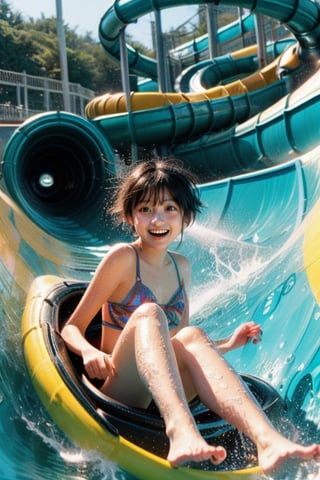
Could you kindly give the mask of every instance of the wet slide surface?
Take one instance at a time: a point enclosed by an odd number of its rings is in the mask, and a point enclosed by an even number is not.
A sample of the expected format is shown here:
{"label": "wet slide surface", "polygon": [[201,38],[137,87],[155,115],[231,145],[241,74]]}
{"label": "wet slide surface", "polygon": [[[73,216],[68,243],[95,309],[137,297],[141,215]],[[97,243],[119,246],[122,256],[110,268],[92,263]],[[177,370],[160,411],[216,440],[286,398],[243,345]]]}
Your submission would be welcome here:
{"label": "wet slide surface", "polygon": [[[263,342],[257,346],[248,345],[239,353],[229,355],[229,359],[237,370],[258,375],[275,386],[287,404],[288,416],[300,429],[300,435],[305,443],[319,441],[320,327],[320,283],[318,274],[320,258],[320,197],[318,133],[319,99],[317,76],[295,92],[249,121],[226,132],[213,140],[201,135],[192,154],[206,148],[210,159],[213,155],[212,145],[224,156],[232,153],[239,172],[243,173],[247,168],[245,158],[256,158],[256,170],[275,164],[272,168],[201,185],[201,194],[207,208],[194,226],[187,232],[181,250],[191,258],[194,272],[191,299],[192,323],[202,325],[214,339],[225,336],[242,322],[252,318],[263,326]],[[74,446],[47,416],[32,386],[26,370],[21,347],[20,320],[27,292],[34,278],[45,273],[88,281],[108,246],[102,243],[101,216],[95,221],[89,214],[91,207],[99,212],[103,205],[100,196],[97,203],[87,198],[84,220],[75,209],[77,196],[68,190],[65,198],[73,204],[63,213],[45,205],[44,193],[34,205],[34,192],[30,187],[27,199],[23,200],[24,176],[35,153],[42,149],[30,124],[21,129],[12,142],[7,154],[5,167],[6,185],[0,192],[0,311],[2,322],[1,348],[0,425],[0,478],[23,480],[115,479],[132,480],[131,476],[109,462]],[[61,188],[75,180],[74,172],[80,170],[87,179],[92,172],[96,180],[80,186],[89,192],[98,190],[99,178],[113,179],[113,153],[108,140],[109,131],[100,120],[89,124],[59,113],[36,120],[45,141],[56,141],[58,154],[63,155],[61,145],[76,137],[82,148],[79,153],[89,150],[89,161],[83,166],[76,158]],[[311,2],[289,2],[274,4],[262,1],[257,3],[259,11],[269,14],[273,10],[281,21],[287,21],[305,50],[317,47],[320,26],[315,24],[316,5]],[[141,4],[148,12],[149,2],[117,2],[113,8],[127,12],[129,21],[141,14]],[[292,477],[315,480],[319,479],[319,472],[311,465],[307,470],[301,465],[299,473]],[[108,223],[108,244],[124,239]],[[188,119],[180,113],[185,107],[180,106],[175,114],[185,126]],[[212,172],[213,166],[203,157],[201,161],[206,171]],[[140,126],[129,132],[133,137],[143,129],[144,119]],[[279,427],[289,432],[288,423],[279,420]],[[97,160],[101,151],[106,173]],[[5,144],[9,138],[4,129],[0,129]],[[54,134],[43,135],[53,124]],[[168,123],[168,140],[172,139],[172,129]],[[237,2],[249,9],[252,2]],[[244,100],[238,103],[239,111],[246,106]],[[120,27],[117,19],[113,18],[115,31]],[[94,147],[88,141],[94,136]],[[76,182],[74,192],[80,191]],[[89,222],[91,230],[86,231]]]}
{"label": "wet slide surface", "polygon": [[[319,345],[318,340],[320,311],[319,300],[319,280],[308,272],[320,261],[320,218],[318,164],[318,152],[313,152],[305,159],[261,173],[201,186],[202,198],[209,206],[197,223],[187,233],[182,249],[193,261],[194,278],[191,303],[192,322],[203,326],[214,339],[226,335],[240,323],[251,318],[261,323],[264,332],[263,341],[259,346],[247,345],[239,355],[230,355],[230,360],[237,370],[255,374],[266,379],[276,387],[288,404],[290,418],[302,425],[302,434],[306,442],[317,439],[319,420]],[[111,464],[72,446],[46,415],[30,384],[22,356],[19,324],[26,293],[34,276],[50,273],[66,277],[89,279],[103,252],[108,247],[86,248],[65,244],[45,234],[25,217],[5,195],[1,194],[0,212],[1,226],[1,259],[0,268],[3,329],[1,359],[2,388],[1,419],[2,436],[0,455],[3,478],[40,478],[71,479],[76,473],[81,478],[108,478],[131,478]],[[25,472],[24,466],[27,461],[29,471]]]}

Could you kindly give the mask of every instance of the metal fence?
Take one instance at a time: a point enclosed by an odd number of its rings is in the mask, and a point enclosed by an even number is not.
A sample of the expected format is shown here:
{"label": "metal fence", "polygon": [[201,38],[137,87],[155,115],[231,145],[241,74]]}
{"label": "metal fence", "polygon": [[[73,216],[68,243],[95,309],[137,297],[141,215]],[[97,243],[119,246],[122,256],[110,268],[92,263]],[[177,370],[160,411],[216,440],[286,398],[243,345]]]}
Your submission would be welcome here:
{"label": "metal fence", "polygon": [[[0,70],[0,119],[5,120],[23,120],[36,113],[58,109],[63,110],[64,100],[63,82],[45,77],[40,77],[12,71]],[[85,105],[96,95],[92,90],[84,88],[79,84],[69,83],[70,108],[70,112],[84,116],[85,110]]]}

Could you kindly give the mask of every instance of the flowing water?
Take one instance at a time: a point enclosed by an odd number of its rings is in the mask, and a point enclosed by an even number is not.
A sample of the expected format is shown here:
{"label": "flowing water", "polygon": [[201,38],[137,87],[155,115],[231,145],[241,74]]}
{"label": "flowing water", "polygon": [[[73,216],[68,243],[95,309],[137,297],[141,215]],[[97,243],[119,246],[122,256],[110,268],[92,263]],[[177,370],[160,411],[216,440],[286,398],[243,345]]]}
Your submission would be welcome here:
{"label": "flowing water", "polygon": [[[264,210],[263,217],[250,234],[243,235],[235,217],[229,223],[229,230],[213,227],[207,217],[187,231],[181,251],[191,258],[193,269],[193,284],[191,294],[191,311],[192,323],[200,325],[215,339],[227,336],[242,322],[252,319],[261,324],[263,331],[263,341],[257,345],[249,344],[241,350],[228,354],[228,359],[238,371],[259,375],[274,385],[287,403],[289,419],[296,425],[295,435],[304,443],[319,442],[320,406],[319,388],[320,380],[319,363],[320,307],[311,291],[303,260],[304,219],[291,221],[293,206],[288,204],[287,211],[272,216],[273,204],[269,202],[270,208]],[[131,480],[131,476],[93,452],[85,452],[74,446],[49,418],[33,388],[25,366],[21,344],[20,323],[26,293],[34,276],[49,273],[78,278],[89,278],[103,253],[103,249],[76,250],[51,239],[33,225],[3,196],[0,203],[0,261],[1,348],[0,359],[0,479],[7,480],[89,480],[116,479]],[[315,480],[320,478],[316,465],[302,466],[289,480]],[[319,189],[314,187],[308,204],[311,210],[319,194]],[[279,428],[287,429],[287,420],[279,418]],[[241,221],[252,225],[252,219],[241,217]]]}

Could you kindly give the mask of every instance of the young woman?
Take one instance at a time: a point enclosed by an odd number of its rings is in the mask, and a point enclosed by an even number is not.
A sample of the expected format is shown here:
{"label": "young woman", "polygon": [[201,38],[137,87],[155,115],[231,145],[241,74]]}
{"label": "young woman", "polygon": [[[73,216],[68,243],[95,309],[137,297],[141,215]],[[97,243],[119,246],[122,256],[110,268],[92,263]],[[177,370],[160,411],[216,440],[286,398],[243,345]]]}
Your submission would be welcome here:
{"label": "young woman", "polygon": [[[192,223],[202,206],[193,176],[172,160],[155,160],[136,165],[119,187],[112,211],[131,227],[137,238],[131,243],[114,245],[103,259],[82,299],[62,331],[63,338],[70,349],[82,357],[88,377],[104,380],[101,391],[115,399],[134,407],[147,407],[153,398],[164,419],[170,446],[167,459],[174,467],[189,461],[202,461],[210,459],[215,464],[222,463],[227,453],[223,447],[209,445],[201,436],[190,412],[188,402],[198,395],[204,404],[253,440],[257,447],[259,464],[266,473],[273,471],[286,459],[293,457],[303,461],[316,459],[320,454],[320,445],[306,447],[287,440],[275,430],[242,381],[221,355],[226,352],[244,345],[251,339],[259,342],[260,326],[250,321],[238,327],[230,338],[215,343],[198,327],[189,325],[188,302],[188,290],[190,283],[190,268],[188,260],[178,253],[167,251],[171,243],[182,235],[185,228]],[[85,338],[85,332],[92,319],[101,308],[103,317],[101,349],[94,348]]]}

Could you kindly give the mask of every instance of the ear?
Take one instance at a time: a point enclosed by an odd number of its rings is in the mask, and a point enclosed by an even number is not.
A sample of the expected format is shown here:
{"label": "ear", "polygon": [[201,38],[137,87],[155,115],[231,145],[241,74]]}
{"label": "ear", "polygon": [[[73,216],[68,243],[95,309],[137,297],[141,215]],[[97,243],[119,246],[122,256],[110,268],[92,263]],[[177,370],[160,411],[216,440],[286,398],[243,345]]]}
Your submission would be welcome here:
{"label": "ear", "polygon": [[134,224],[134,223],[133,219],[131,215],[128,215],[125,219],[125,221],[129,224],[127,225],[133,226]]}
{"label": "ear", "polygon": [[190,223],[190,219],[189,217],[185,217],[183,221],[183,227],[186,228],[188,227]]}

